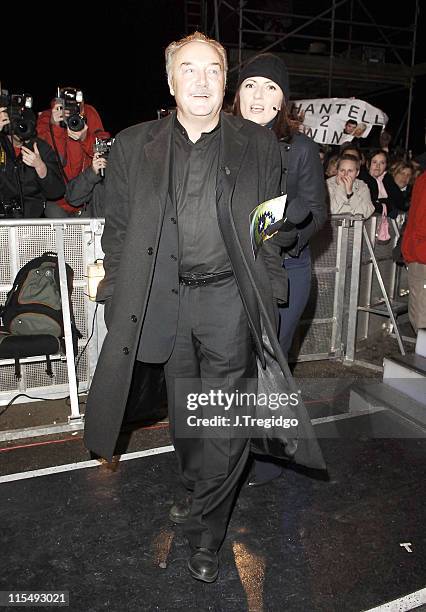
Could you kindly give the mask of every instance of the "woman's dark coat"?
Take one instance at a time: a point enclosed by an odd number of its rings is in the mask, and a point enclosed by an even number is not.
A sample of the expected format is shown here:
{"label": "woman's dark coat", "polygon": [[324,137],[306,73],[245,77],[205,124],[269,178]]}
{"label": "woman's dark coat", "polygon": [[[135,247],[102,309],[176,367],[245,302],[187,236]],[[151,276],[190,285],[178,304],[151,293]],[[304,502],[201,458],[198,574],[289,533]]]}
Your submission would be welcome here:
{"label": "woman's dark coat", "polygon": [[[174,121],[174,114],[163,119],[129,128],[118,135],[110,155],[106,180],[106,223],[102,242],[105,254],[105,281],[98,292],[98,300],[106,302],[108,333],[105,339],[87,401],[85,432],[86,447],[106,459],[112,457],[124,414],[142,323],[146,310],[169,185],[171,140]],[[271,284],[265,262],[265,251],[254,260],[249,232],[249,214],[260,202],[278,195],[281,169],[277,139],[271,132],[251,122],[221,113],[221,155],[217,194],[218,221],[248,318],[260,367],[266,368],[261,379],[266,382],[267,392],[288,392],[294,385],[276,335],[276,314]],[[302,404],[295,415],[299,419],[297,451],[295,441],[289,441],[288,448],[294,461],[311,467],[324,468],[323,459],[305,408]],[[271,360],[268,344],[272,347],[272,358],[288,377],[274,375],[266,363]],[[275,282],[274,297],[279,298],[280,282]],[[268,251],[268,258],[279,259],[279,252],[273,253]]]}
{"label": "woman's dark coat", "polygon": [[387,171],[383,178],[383,185],[387,193],[387,199],[379,198],[379,189],[377,180],[365,169],[360,172],[359,178],[365,182],[369,188],[372,202],[375,208],[376,213],[382,214],[382,203],[386,204],[387,208],[387,216],[390,218],[396,218],[400,212],[405,210],[404,194],[403,193],[395,182],[391,174],[390,175]]}
{"label": "woman's dark coat", "polygon": [[296,247],[291,250],[291,255],[296,256],[304,248],[311,238],[324,224],[328,216],[323,168],[319,155],[319,147],[312,139],[301,133],[295,133],[289,141],[283,140],[279,141],[282,159],[283,174],[281,183],[282,191],[287,194],[287,203],[296,202],[310,213],[305,221],[298,229],[298,239]]}

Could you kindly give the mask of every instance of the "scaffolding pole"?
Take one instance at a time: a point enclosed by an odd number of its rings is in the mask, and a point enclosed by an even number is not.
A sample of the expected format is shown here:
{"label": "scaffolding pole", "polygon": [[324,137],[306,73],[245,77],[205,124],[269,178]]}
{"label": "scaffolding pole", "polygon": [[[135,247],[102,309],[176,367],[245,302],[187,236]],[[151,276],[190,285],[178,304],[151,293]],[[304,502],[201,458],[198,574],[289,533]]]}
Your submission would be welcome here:
{"label": "scaffolding pole", "polygon": [[418,15],[419,9],[418,0],[415,0],[415,15],[413,37],[412,55],[411,62],[411,74],[409,91],[407,113],[407,122],[405,144],[405,152],[408,153],[408,146],[410,129],[411,119],[411,113],[413,93],[414,82],[414,78],[413,74],[415,62],[415,52],[417,29]]}
{"label": "scaffolding pole", "polygon": [[331,33],[330,53],[329,58],[329,63],[328,86],[328,97],[331,98],[332,96],[332,83],[333,75],[334,53],[334,45],[335,23],[336,0],[333,0],[332,7]]}
{"label": "scaffolding pole", "polygon": [[[284,41],[300,39],[311,41],[323,41],[329,43],[329,59],[327,71],[325,75],[318,62],[310,62],[307,54],[307,66],[311,71],[307,76],[323,79],[324,96],[328,88],[328,96],[336,95],[336,81],[350,81],[368,84],[368,78],[360,78],[346,73],[338,56],[342,53],[349,62],[357,51],[361,52],[366,47],[379,47],[393,54],[397,62],[386,65],[391,68],[394,64],[400,68],[392,73],[392,80],[385,69],[376,72],[372,84],[393,84],[408,91],[408,108],[406,124],[405,149],[408,149],[416,70],[415,61],[415,51],[420,4],[418,0],[414,0],[415,10],[414,21],[409,25],[386,24],[386,14],[382,14],[380,19],[376,19],[364,0],[329,0],[328,6],[314,15],[302,12],[265,10],[250,8],[250,2],[246,0],[200,0],[206,22],[214,36],[230,49],[235,49],[233,64],[230,68],[229,73],[239,72],[251,51],[258,54],[274,50],[279,52],[279,47]],[[293,21],[286,31],[266,31],[264,20],[271,17],[280,20],[287,19]],[[322,24],[322,32],[312,28],[312,24]],[[272,36],[276,39],[265,44],[265,36]],[[324,24],[330,24],[328,37],[324,31]],[[344,5],[348,5],[348,12],[340,13]],[[227,29],[228,20],[232,20],[232,27]],[[303,75],[296,72],[291,73],[297,76],[305,76],[304,70]],[[253,41],[253,36],[257,37],[260,45]],[[370,87],[372,96],[375,95],[374,87]],[[195,0],[186,0],[187,5]],[[342,27],[347,26],[342,35]]]}

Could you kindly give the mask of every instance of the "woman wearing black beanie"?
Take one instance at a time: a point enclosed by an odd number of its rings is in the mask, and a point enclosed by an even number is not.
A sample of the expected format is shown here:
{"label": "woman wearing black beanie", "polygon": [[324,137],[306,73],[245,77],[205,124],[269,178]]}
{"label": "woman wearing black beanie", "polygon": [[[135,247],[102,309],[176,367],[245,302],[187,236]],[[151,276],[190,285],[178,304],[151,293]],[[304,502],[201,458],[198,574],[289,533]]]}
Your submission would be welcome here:
{"label": "woman wearing black beanie", "polygon": [[[287,108],[289,97],[289,80],[287,68],[281,58],[271,53],[264,53],[253,58],[242,69],[239,76],[233,107],[233,113],[271,129],[276,133],[280,146],[282,161],[282,171],[281,192],[287,194],[287,206],[299,207],[306,211],[306,220],[293,230],[278,232],[273,238],[282,248],[283,264],[288,276],[288,301],[285,307],[280,308],[280,318],[279,339],[283,352],[287,357],[296,328],[308,301],[311,283],[311,259],[308,241],[314,233],[318,231],[328,217],[325,200],[325,186],[318,145],[299,131],[299,123],[290,118]],[[254,486],[267,483],[281,474],[281,467],[274,463],[256,460],[253,473],[248,484]]]}

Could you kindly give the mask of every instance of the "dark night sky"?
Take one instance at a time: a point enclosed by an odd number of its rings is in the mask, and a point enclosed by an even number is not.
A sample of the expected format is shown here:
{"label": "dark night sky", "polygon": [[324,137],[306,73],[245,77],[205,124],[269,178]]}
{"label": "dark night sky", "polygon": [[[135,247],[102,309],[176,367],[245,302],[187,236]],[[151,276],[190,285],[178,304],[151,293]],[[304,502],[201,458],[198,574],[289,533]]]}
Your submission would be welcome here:
{"label": "dark night sky", "polygon": [[[38,111],[48,107],[58,85],[76,86],[82,89],[87,103],[94,105],[103,119],[104,127],[113,133],[139,121],[156,118],[156,109],[173,101],[168,92],[164,64],[164,50],[169,42],[184,35],[183,1],[151,0],[126,0],[114,3],[102,2],[70,3],[43,2],[26,5],[23,12],[20,8],[19,33],[17,37],[17,11],[10,8],[8,21],[13,24],[8,42],[15,51],[6,65],[2,58],[0,76],[2,86],[12,92],[26,91],[34,96],[34,107]],[[18,40],[24,40],[26,53],[18,52]],[[2,39],[7,36],[2,27]]]}
{"label": "dark night sky", "polygon": [[[105,2],[67,3],[41,2],[23,7],[9,2],[2,9],[2,55],[0,76],[3,87],[12,92],[26,91],[33,95],[35,111],[48,107],[58,85],[70,85],[82,88],[87,102],[93,104],[101,115],[105,128],[113,134],[127,126],[156,117],[157,108],[174,103],[167,89],[164,64],[164,50],[168,43],[184,35],[183,0],[123,0],[113,4]],[[415,92],[411,146],[416,153],[424,150],[425,116],[425,77],[418,81]],[[385,110],[391,116],[389,125],[395,134],[407,104],[407,91],[380,98],[371,99],[371,103]],[[422,10],[418,31],[418,62],[426,60],[425,45],[423,38],[426,8]],[[375,7],[381,16],[380,5],[385,4],[380,2],[370,5],[371,11]],[[9,63],[5,57],[5,48],[10,50]],[[399,8],[395,15],[396,21],[401,13]],[[9,23],[10,27],[4,28],[3,23]],[[392,7],[386,3],[387,11]]]}

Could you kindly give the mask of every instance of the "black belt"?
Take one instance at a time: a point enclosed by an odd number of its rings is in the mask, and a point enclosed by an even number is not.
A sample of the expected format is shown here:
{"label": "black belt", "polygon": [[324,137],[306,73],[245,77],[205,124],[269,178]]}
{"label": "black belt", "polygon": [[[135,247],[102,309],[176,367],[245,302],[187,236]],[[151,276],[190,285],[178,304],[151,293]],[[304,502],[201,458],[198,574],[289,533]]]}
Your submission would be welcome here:
{"label": "black belt", "polygon": [[218,273],[183,273],[179,275],[179,283],[189,286],[200,286],[210,284],[221,280],[233,276],[233,271],[226,271]]}

